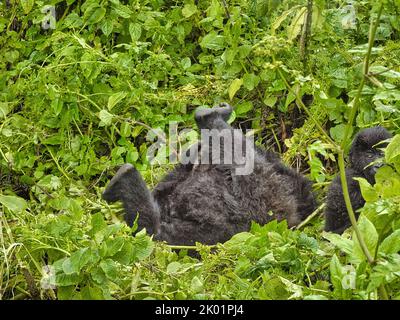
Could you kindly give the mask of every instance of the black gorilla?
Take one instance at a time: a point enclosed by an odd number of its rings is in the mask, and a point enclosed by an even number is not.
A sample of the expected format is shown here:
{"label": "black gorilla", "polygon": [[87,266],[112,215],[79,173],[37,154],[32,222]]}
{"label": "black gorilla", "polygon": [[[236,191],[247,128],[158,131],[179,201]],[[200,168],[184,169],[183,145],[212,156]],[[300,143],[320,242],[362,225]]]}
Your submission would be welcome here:
{"label": "black gorilla", "polygon": [[[381,142],[391,137],[391,134],[383,127],[377,126],[360,131],[355,137],[349,153],[350,167],[346,169],[346,175],[349,193],[352,205],[354,211],[364,206],[365,202],[362,196],[358,181],[354,180],[353,177],[360,177],[364,178],[371,184],[375,184],[375,174],[380,165],[379,163],[370,165],[370,164],[383,156],[382,151],[378,149],[385,147],[387,144]],[[325,213],[325,230],[337,233],[341,233],[351,225],[348,215],[343,195],[339,174],[333,181],[328,191]]]}
{"label": "black gorilla", "polygon": [[[311,189],[311,182],[293,170],[285,166],[275,154],[256,148],[251,140],[230,126],[227,122],[232,111],[231,105],[223,104],[218,107],[197,111],[194,116],[199,129],[211,129],[213,133],[211,137],[205,138],[191,149],[196,151],[194,156],[190,155],[189,164],[179,164],[150,192],[138,171],[130,164],[123,165],[112,179],[102,196],[107,202],[122,201],[125,209],[125,219],[130,227],[139,212],[138,229],[145,227],[148,233],[155,235],[155,239],[162,240],[175,245],[192,245],[197,241],[208,245],[226,241],[236,233],[249,230],[251,221],[264,224],[273,219],[281,220],[286,218],[289,226],[295,226],[313,212],[317,204]],[[196,163],[201,152],[211,155],[211,159],[218,155],[225,157],[221,149],[231,142],[234,150],[246,159],[242,162],[235,160],[230,164],[219,164],[212,160],[210,164],[202,162]],[[253,161],[253,170],[247,174],[237,174],[237,170],[249,163]],[[237,139],[226,140],[222,132],[230,133]],[[224,142],[215,148],[215,138]]]}

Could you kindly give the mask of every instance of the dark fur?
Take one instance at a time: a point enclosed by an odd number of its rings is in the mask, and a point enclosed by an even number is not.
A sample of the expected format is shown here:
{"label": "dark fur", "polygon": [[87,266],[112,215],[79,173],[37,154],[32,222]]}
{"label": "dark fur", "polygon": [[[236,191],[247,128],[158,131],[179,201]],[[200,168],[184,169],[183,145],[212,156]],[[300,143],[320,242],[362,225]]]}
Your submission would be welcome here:
{"label": "dark fur", "polygon": [[[371,128],[365,129],[359,132],[355,137],[351,147],[349,156],[350,166],[346,170],[346,175],[349,193],[354,212],[365,205],[365,201],[362,196],[358,181],[352,178],[359,177],[365,178],[371,184],[375,183],[375,174],[380,164],[369,165],[383,156],[382,151],[378,149],[385,147],[387,145],[381,142],[391,137],[391,134],[383,127],[378,126]],[[327,200],[327,205],[325,211],[325,230],[337,233],[341,233],[351,225],[348,215],[343,195],[340,176],[337,176],[333,181],[328,191]]]}
{"label": "dark fur", "polygon": [[[180,164],[161,181],[150,194],[138,171],[131,165],[124,165],[111,181],[103,195],[104,199],[109,202],[121,200],[125,206],[127,224],[132,225],[137,212],[139,213],[139,228],[145,227],[149,233],[155,234],[155,238],[176,245],[191,245],[197,242],[212,244],[226,241],[236,233],[248,230],[252,221],[264,224],[273,219],[281,220],[286,218],[289,226],[295,226],[312,212],[317,205],[311,189],[311,182],[293,170],[285,166],[278,157],[271,153],[257,148],[255,152],[254,171],[248,175],[236,175],[234,169],[240,165],[206,164]],[[195,119],[200,129],[233,129],[226,123],[232,108],[224,103],[223,108],[215,108],[196,112]],[[214,147],[207,141],[202,141],[195,147],[200,151],[207,146]],[[240,135],[242,145],[246,141],[244,136]],[[252,143],[249,148],[256,148]]]}

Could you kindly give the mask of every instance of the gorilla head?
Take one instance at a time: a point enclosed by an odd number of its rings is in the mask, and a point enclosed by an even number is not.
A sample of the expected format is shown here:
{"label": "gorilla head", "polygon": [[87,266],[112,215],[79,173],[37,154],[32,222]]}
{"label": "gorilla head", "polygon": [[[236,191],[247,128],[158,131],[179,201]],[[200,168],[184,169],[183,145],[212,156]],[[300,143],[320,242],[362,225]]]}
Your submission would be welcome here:
{"label": "gorilla head", "polygon": [[356,172],[362,173],[369,182],[370,183],[375,183],[374,176],[377,170],[382,165],[379,163],[373,163],[384,155],[380,149],[386,147],[387,143],[383,141],[391,138],[391,134],[384,128],[380,126],[370,128],[366,129],[359,132],[354,139],[349,154],[351,166]]}

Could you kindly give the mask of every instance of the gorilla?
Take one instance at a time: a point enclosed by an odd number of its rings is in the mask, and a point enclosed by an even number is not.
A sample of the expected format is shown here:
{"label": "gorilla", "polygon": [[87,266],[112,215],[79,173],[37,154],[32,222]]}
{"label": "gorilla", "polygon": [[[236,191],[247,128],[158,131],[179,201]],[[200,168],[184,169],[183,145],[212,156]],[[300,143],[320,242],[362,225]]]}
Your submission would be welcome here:
{"label": "gorilla", "polygon": [[[126,164],[119,169],[106,188],[101,197],[108,202],[122,201],[125,213],[124,219],[132,227],[138,213],[138,229],[143,228],[157,240],[165,241],[172,245],[193,245],[197,242],[210,245],[229,240],[234,234],[249,230],[252,221],[264,224],[274,219],[281,220],[286,219],[290,227],[297,225],[316,209],[316,202],[310,181],[292,169],[285,166],[275,154],[256,147],[251,139],[243,135],[239,129],[233,129],[227,122],[232,112],[232,107],[224,102],[217,107],[195,111],[195,120],[202,133],[200,141],[186,152],[188,161],[179,164],[150,192],[141,176],[134,166]],[[214,161],[222,157],[222,160],[229,160],[229,155],[225,151],[229,146],[235,153],[232,161]],[[202,134],[207,130],[211,135]]]}
{"label": "gorilla", "polygon": [[[365,178],[371,184],[375,184],[375,174],[377,170],[381,165],[380,163],[372,163],[384,155],[379,148],[384,148],[388,143],[381,143],[387,139],[391,138],[391,134],[383,127],[377,126],[360,131],[355,137],[350,148],[349,158],[350,166],[346,170],[346,176],[351,203],[354,211],[364,206],[365,202],[362,196],[358,181],[352,178],[359,177]],[[343,195],[339,174],[331,184],[328,191],[325,213],[325,231],[330,231],[336,233],[341,233],[351,225],[348,215]],[[357,219],[359,214],[356,214]]]}

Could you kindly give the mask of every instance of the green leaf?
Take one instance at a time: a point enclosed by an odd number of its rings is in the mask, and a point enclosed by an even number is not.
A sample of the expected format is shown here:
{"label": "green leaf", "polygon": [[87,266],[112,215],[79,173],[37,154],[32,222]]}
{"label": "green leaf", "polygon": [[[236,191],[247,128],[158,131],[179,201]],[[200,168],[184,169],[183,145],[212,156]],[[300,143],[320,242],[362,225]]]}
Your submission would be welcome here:
{"label": "green leaf", "polygon": [[135,42],[140,39],[142,33],[142,29],[140,24],[138,23],[130,23],[129,26],[129,33],[133,42]]}
{"label": "green leaf", "polygon": [[84,266],[89,262],[90,258],[90,250],[87,248],[83,248],[75,252],[68,258],[63,262],[62,267],[64,273],[67,274],[79,273],[79,272],[82,268]]}
{"label": "green leaf", "polygon": [[107,277],[105,273],[101,267],[100,266],[96,266],[91,272],[90,274],[93,280],[98,284],[102,285],[107,283]]}
{"label": "green leaf", "polygon": [[106,223],[102,214],[102,213],[99,212],[91,216],[91,228],[92,226],[90,233],[92,236],[96,234],[98,232],[106,228],[107,227],[107,223]]}
{"label": "green leaf", "polygon": [[203,282],[196,276],[194,276],[191,281],[190,289],[195,293],[199,293],[203,291],[204,287]]}
{"label": "green leaf", "polygon": [[398,134],[394,136],[392,140],[387,147],[385,151],[385,158],[386,162],[390,162],[395,158],[400,155],[400,134]]}
{"label": "green leaf", "polygon": [[117,92],[109,97],[108,101],[108,105],[107,106],[109,111],[111,111],[113,107],[126,97],[127,93],[125,92]]}
{"label": "green leaf", "polygon": [[251,101],[247,101],[242,103],[241,103],[236,106],[235,108],[235,112],[237,116],[246,114],[248,112],[253,109],[253,105]]}
{"label": "green leaf", "polygon": [[302,7],[304,8],[301,8],[293,19],[291,24],[290,25],[287,30],[288,38],[289,40],[293,40],[300,34],[304,21],[304,17],[307,11],[306,7]]}
{"label": "green leaf", "polygon": [[73,286],[78,285],[81,279],[81,278],[78,274],[74,273],[75,274],[68,274],[62,273],[56,275],[56,284],[58,287]]}
{"label": "green leaf", "polygon": [[243,83],[244,87],[250,91],[254,89],[258,84],[260,80],[260,78],[253,73],[250,74],[246,73],[243,78]]}
{"label": "green leaf", "polygon": [[100,267],[104,272],[108,279],[109,278],[111,280],[116,280],[118,276],[117,268],[116,264],[113,260],[109,259],[107,259],[100,262]]}
{"label": "green leaf", "polygon": [[104,300],[105,298],[103,294],[103,292],[101,288],[95,286],[91,286],[87,285],[81,289],[81,293],[82,299],[87,300]]}
{"label": "green leaf", "polygon": [[172,274],[176,273],[180,270],[181,266],[181,264],[179,262],[175,261],[170,263],[169,263],[166,269],[166,273],[168,274]]}
{"label": "green leaf", "polygon": [[76,13],[74,12],[72,12],[64,19],[63,24],[66,28],[78,28],[82,26],[83,24],[82,18]]}
{"label": "green leaf", "polygon": [[344,124],[340,124],[333,127],[330,130],[330,134],[331,136],[336,142],[341,143],[344,137],[344,134],[346,125]]}
{"label": "green leaf", "polygon": [[122,249],[124,244],[124,239],[122,238],[109,238],[111,239],[107,239],[105,243],[106,247],[106,256],[112,256],[114,255]]}
{"label": "green leaf", "polygon": [[241,79],[236,79],[234,80],[233,80],[228,90],[229,98],[231,100],[232,100],[238,90],[239,90],[243,83],[243,80]]}
{"label": "green leaf", "polygon": [[9,210],[16,213],[19,213],[23,211],[27,208],[27,202],[23,198],[15,196],[1,195],[0,196],[0,203],[5,206]]}
{"label": "green leaf", "polygon": [[375,65],[376,66],[371,66],[369,69],[370,73],[375,73],[381,75],[379,76],[384,76],[390,78],[400,78],[400,72],[395,71],[383,66]]}
{"label": "green leaf", "polygon": [[101,29],[104,35],[108,36],[112,33],[113,29],[113,20],[111,19],[105,19],[101,26]]}
{"label": "green leaf", "polygon": [[187,69],[191,66],[191,61],[189,57],[186,57],[181,60],[181,64],[182,68],[186,70]]}
{"label": "green leaf", "polygon": [[123,137],[129,137],[131,134],[131,128],[130,124],[126,122],[122,122],[120,126],[120,135]]}
{"label": "green leaf", "polygon": [[87,25],[90,25],[95,24],[101,21],[104,17],[106,13],[106,9],[102,7],[98,6],[90,6],[85,12],[84,16],[84,20],[85,20]]}
{"label": "green leaf", "polygon": [[182,15],[186,18],[188,18],[197,12],[197,6],[194,4],[186,4],[182,10]]}
{"label": "green leaf", "polygon": [[24,14],[28,14],[32,9],[34,5],[34,0],[20,0],[20,2],[24,12]]}
{"label": "green leaf", "polygon": [[341,291],[342,289],[342,277],[343,279],[342,266],[339,260],[336,255],[337,254],[334,254],[331,260],[330,265],[330,278],[333,285],[335,289]]}
{"label": "green leaf", "polygon": [[113,0],[112,3],[113,3],[112,5],[113,9],[117,14],[118,15],[123,18],[130,18],[131,14],[132,16],[132,11],[127,6],[123,5],[118,1],[117,0]]}
{"label": "green leaf", "polygon": [[112,124],[113,116],[112,114],[105,110],[101,110],[99,113],[99,117],[101,121],[99,125],[100,126],[108,126]]}
{"label": "green leaf", "polygon": [[323,237],[332,243],[342,251],[346,253],[347,254],[351,254],[353,250],[353,241],[347,239],[340,235],[334,233],[330,233],[324,232],[322,234]]}
{"label": "green leaf", "polygon": [[362,195],[364,199],[368,202],[373,202],[378,200],[379,198],[379,196],[375,189],[371,186],[365,178],[357,177],[353,179],[356,180],[359,182]]}
{"label": "green leaf", "polygon": [[400,229],[397,229],[391,234],[383,240],[379,247],[379,252],[381,252],[387,254],[391,254],[398,253],[400,250]]}
{"label": "green leaf", "polygon": [[211,32],[205,36],[203,38],[200,43],[200,46],[211,50],[220,50],[224,49],[225,45],[225,40],[224,36],[220,35],[219,35],[214,31]]}
{"label": "green leaf", "polygon": [[[370,254],[373,255],[375,251],[376,246],[378,242],[378,234],[375,227],[371,221],[362,214],[359,218],[357,225],[360,232],[362,236]],[[352,257],[357,261],[364,261],[366,258],[363,252],[354,231],[352,236],[354,243]]]}
{"label": "green leaf", "polygon": [[135,248],[134,252],[135,258],[139,261],[143,260],[148,257],[150,256],[153,251],[154,247],[154,245],[153,241],[151,241],[150,237],[145,234],[140,234],[142,233],[138,232],[135,237],[134,240],[134,244]]}

